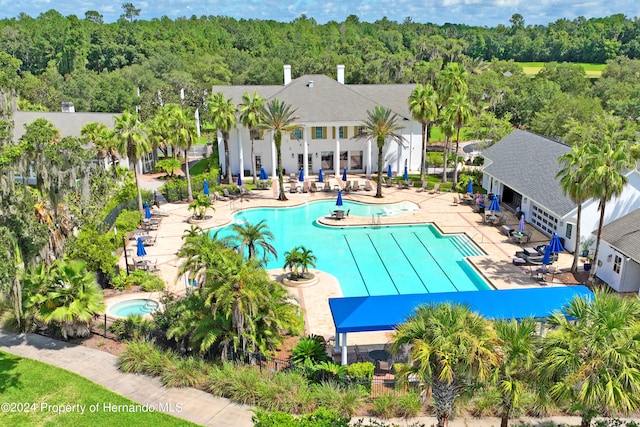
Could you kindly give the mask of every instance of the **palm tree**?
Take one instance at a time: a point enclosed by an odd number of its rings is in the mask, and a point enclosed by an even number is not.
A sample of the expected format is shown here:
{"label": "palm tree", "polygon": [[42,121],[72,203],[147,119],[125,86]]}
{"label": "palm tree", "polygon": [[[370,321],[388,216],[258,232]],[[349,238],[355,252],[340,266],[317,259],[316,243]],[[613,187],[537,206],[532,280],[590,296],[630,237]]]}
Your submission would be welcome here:
{"label": "palm tree", "polygon": [[449,152],[450,154],[452,140],[455,133],[455,128],[453,124],[450,120],[453,117],[443,117],[440,124],[440,128],[443,133],[445,137],[445,145],[443,155],[443,182],[447,182],[447,171]]}
{"label": "palm tree", "polygon": [[378,166],[377,189],[375,198],[382,198],[382,191],[383,157],[383,149],[387,139],[397,142],[399,144],[403,144],[404,138],[396,132],[403,128],[398,121],[398,116],[389,109],[381,106],[376,106],[373,111],[368,111],[368,119],[361,125],[362,131],[353,138],[360,139],[372,139],[376,141],[378,149]]}
{"label": "palm tree", "polygon": [[208,196],[201,192],[189,205],[189,210],[193,211],[193,215],[195,219],[204,219],[207,209],[215,209],[211,204],[211,200]]}
{"label": "palm tree", "polygon": [[265,220],[261,220],[256,224],[244,223],[232,225],[232,230],[240,241],[238,247],[239,253],[244,253],[244,249],[246,248],[248,252],[248,259],[253,259],[256,255],[256,248],[258,247],[262,248],[263,256],[262,258],[265,263],[268,255],[271,254],[277,259],[277,252],[274,246],[269,241],[275,240],[272,232],[268,229],[268,225]]}
{"label": "palm tree", "polygon": [[430,386],[439,427],[446,427],[454,411],[455,399],[473,383],[485,381],[500,361],[497,350],[499,342],[491,323],[465,306],[448,304],[419,306],[406,322],[398,326],[394,336],[393,351],[397,351],[405,345],[412,345],[411,356],[412,363],[406,371],[404,375],[415,374],[426,384]]}
{"label": "palm tree", "polygon": [[299,118],[293,114],[297,111],[290,106],[276,98],[263,105],[261,110],[260,119],[257,128],[272,131],[277,155],[277,167],[279,182],[279,193],[278,200],[284,201],[288,200],[285,194],[284,189],[281,146],[282,142],[282,134],[293,131],[299,126],[292,123]]}
{"label": "palm tree", "polygon": [[536,357],[537,346],[536,331],[536,322],[530,318],[518,321],[514,319],[508,320],[501,320],[494,322],[497,337],[500,341],[501,352],[502,356],[496,368],[496,382],[501,395],[501,427],[507,427],[511,411],[519,406],[523,393],[533,381],[532,370]]}
{"label": "palm tree", "polygon": [[556,402],[568,403],[580,411],[582,418],[581,427],[589,427],[594,416],[619,412],[628,413],[636,411],[640,406],[640,349],[639,331],[640,301],[636,298],[622,298],[615,294],[596,291],[593,298],[577,297],[561,310],[556,311],[548,320],[551,329],[543,341],[538,372],[541,379],[550,383],[549,394]]}
{"label": "palm tree", "polygon": [[33,296],[38,306],[38,317],[46,323],[59,325],[62,335],[65,340],[70,336],[84,337],[90,334],[89,326],[93,317],[103,311],[104,305],[102,293],[96,281],[95,274],[87,271],[85,262],[76,260],[68,261],[58,260],[49,269],[49,282],[44,293]]}
{"label": "palm tree", "polygon": [[[556,176],[560,181],[560,185],[564,194],[569,196],[573,202],[577,205],[577,217],[575,233],[576,239],[576,250],[574,250],[573,259],[571,270],[574,274],[578,272],[578,265],[579,253],[577,246],[580,242],[581,234],[582,204],[590,198],[589,191],[589,183],[586,179],[588,172],[587,166],[588,154],[588,150],[594,145],[586,146],[581,139],[580,141],[576,141],[576,145],[572,146],[571,150],[559,157],[558,161],[561,167]],[[576,122],[574,130],[581,127]]]}
{"label": "palm tree", "polygon": [[[236,108],[231,99],[225,99],[224,95],[221,91],[210,96],[208,100],[208,104],[212,118],[212,122],[213,126],[216,130],[220,131],[222,135],[225,153],[225,172],[228,184],[232,184],[232,175],[230,169],[229,140],[229,133],[231,129],[236,123]],[[243,168],[241,164],[239,168]]]}
{"label": "palm tree", "polygon": [[244,92],[242,99],[242,103],[239,104],[240,115],[240,119],[243,125],[249,129],[251,141],[251,168],[253,176],[253,182],[256,183],[257,177],[254,149],[254,133],[259,122],[260,118],[260,113],[266,100],[258,95],[256,91],[254,90],[252,99],[248,92]]}
{"label": "palm tree", "polygon": [[193,194],[191,186],[189,161],[188,158],[188,152],[197,138],[195,117],[191,114],[186,112],[178,104],[170,104],[167,111],[168,121],[168,127],[173,144],[176,147],[182,148],[184,153],[185,165],[185,173],[187,181],[188,200],[190,203],[193,199]]}
{"label": "palm tree", "polygon": [[133,165],[134,176],[138,195],[138,208],[142,213],[143,209],[142,198],[137,169],[138,160],[150,151],[149,143],[141,123],[137,114],[126,111],[121,115],[116,117],[115,128],[117,139],[117,150],[122,155],[126,155],[129,160]]}
{"label": "palm tree", "polygon": [[113,170],[114,178],[117,178],[117,154],[118,154],[115,134],[114,130],[110,129],[104,124],[96,122],[92,122],[86,124],[81,130],[81,134],[85,142],[94,144],[99,164],[101,168],[104,168],[104,163],[102,159],[108,156],[110,159]]}
{"label": "palm tree", "polygon": [[604,224],[605,209],[608,201],[615,197],[620,195],[628,179],[624,174],[633,169],[636,165],[631,155],[629,143],[623,139],[625,135],[621,130],[622,126],[621,119],[611,115],[607,115],[597,122],[600,133],[600,143],[591,147],[587,168],[589,172],[586,178],[589,183],[589,195],[599,201],[599,218],[594,258],[595,262],[590,274],[591,280],[595,277],[602,231]]}
{"label": "palm tree", "polygon": [[285,261],[284,268],[289,268],[291,278],[293,279],[306,277],[310,266],[315,268],[317,258],[312,251],[303,246],[298,246],[289,251],[285,252]]}
{"label": "palm tree", "polygon": [[429,84],[422,85],[418,84],[412,92],[409,98],[409,106],[413,119],[421,122],[422,130],[422,139],[421,168],[420,179],[423,183],[425,179],[425,168],[426,148],[429,139],[431,127],[438,115],[437,100],[437,94],[432,86]]}
{"label": "palm tree", "polygon": [[454,170],[453,183],[454,189],[457,184],[457,172],[459,144],[461,128],[468,122],[471,117],[471,112],[472,106],[465,93],[454,93],[449,99],[447,106],[443,113],[446,121],[452,124],[456,131],[456,143],[454,155]]}

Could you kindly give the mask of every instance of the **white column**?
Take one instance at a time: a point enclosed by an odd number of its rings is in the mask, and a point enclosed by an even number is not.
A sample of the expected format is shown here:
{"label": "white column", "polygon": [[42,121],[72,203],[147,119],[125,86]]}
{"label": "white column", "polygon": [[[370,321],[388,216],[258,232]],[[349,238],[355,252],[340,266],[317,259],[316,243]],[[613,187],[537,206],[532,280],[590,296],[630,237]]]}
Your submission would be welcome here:
{"label": "white column", "polygon": [[371,139],[367,139],[367,144],[366,165],[367,165],[366,176],[367,178],[371,178],[372,172],[372,143]]}
{"label": "white column", "polygon": [[303,167],[305,180],[308,180],[307,179],[309,175],[308,152],[307,128],[307,127],[302,128],[303,136]]}
{"label": "white column", "polygon": [[239,174],[242,178],[243,182],[244,180],[244,164],[243,147],[243,143],[240,128],[236,128],[237,137],[238,141],[238,146],[239,168]]}
{"label": "white column", "polygon": [[[404,171],[404,165],[402,161],[402,146],[399,144],[394,144],[396,145],[397,159],[397,175],[402,175]],[[391,145],[388,147],[391,148]]]}
{"label": "white column", "polygon": [[341,345],[340,347],[341,339],[341,335],[336,329],[335,336],[334,352],[336,353],[340,353],[341,351]]}
{"label": "white column", "polygon": [[201,127],[200,120],[199,109],[196,109],[194,115],[196,123],[196,131],[197,137],[201,137]]}
{"label": "white column", "polygon": [[348,354],[347,345],[347,333],[343,333],[342,343],[341,360],[341,364],[343,365],[347,365],[347,358]]}
{"label": "white column", "polygon": [[340,143],[338,130],[336,128],[336,146],[335,150],[334,161],[335,177],[338,178],[341,176],[340,165]]}
{"label": "white column", "polygon": [[222,134],[219,130],[217,133],[218,148],[219,156],[219,161],[221,169],[221,171],[226,171],[224,145],[222,137]]}
{"label": "white column", "polygon": [[271,132],[271,141],[272,173],[273,179],[276,180],[278,179],[277,164],[276,150],[275,143],[273,135],[273,132]]}

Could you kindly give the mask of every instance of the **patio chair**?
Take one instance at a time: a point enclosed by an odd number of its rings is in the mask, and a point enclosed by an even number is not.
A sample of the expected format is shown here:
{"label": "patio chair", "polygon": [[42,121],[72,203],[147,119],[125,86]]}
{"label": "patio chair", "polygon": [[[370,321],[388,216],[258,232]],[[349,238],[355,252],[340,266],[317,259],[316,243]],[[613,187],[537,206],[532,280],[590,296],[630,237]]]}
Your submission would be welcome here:
{"label": "patio chair", "polygon": [[351,190],[354,191],[359,191],[360,189],[359,183],[358,180],[353,180]]}
{"label": "patio chair", "polygon": [[355,351],[356,361],[358,362],[362,362],[369,361],[368,357],[365,354],[361,353],[359,348],[357,344],[354,347]]}
{"label": "patio chair", "polygon": [[440,182],[439,184],[439,182],[434,185],[433,189],[429,190],[428,193],[431,194],[439,193]]}
{"label": "patio chair", "polygon": [[[215,198],[222,201],[229,201],[229,197],[228,197],[224,195],[217,194],[216,193]],[[228,191],[227,192],[228,194]]]}
{"label": "patio chair", "polygon": [[234,199],[238,198],[238,195],[234,194],[232,195],[227,188],[223,188],[222,191],[224,196],[229,199]]}
{"label": "patio chair", "polygon": [[324,183],[324,192],[330,192],[331,190],[331,186],[328,180]]}
{"label": "patio chair", "polygon": [[351,191],[352,189],[352,185],[351,181],[347,180],[343,190],[346,193]]}
{"label": "patio chair", "polygon": [[384,375],[392,372],[393,365],[393,361],[377,360],[376,362],[375,369],[377,373]]}
{"label": "patio chair", "polygon": [[154,263],[150,265],[148,271],[151,273],[155,273],[160,272],[160,270],[157,265],[158,264],[158,260],[156,259]]}
{"label": "patio chair", "polygon": [[427,189],[428,185],[428,181],[422,181],[421,186],[415,190],[417,191],[415,192],[423,192]]}
{"label": "patio chair", "polygon": [[247,196],[251,194],[251,191],[244,185],[240,187],[240,195],[243,196]]}
{"label": "patio chair", "polygon": [[365,191],[372,191],[372,187],[371,182],[370,180],[366,180],[365,183],[364,187]]}
{"label": "patio chair", "polygon": [[314,181],[315,182],[311,182],[309,190],[309,192],[317,192],[318,190],[316,182]]}
{"label": "patio chair", "polygon": [[302,192],[303,193],[308,193],[309,191],[309,182],[305,181],[304,183],[303,181]]}
{"label": "patio chair", "polygon": [[453,203],[454,205],[458,205],[460,202],[459,197],[456,195],[454,195],[453,198]]}

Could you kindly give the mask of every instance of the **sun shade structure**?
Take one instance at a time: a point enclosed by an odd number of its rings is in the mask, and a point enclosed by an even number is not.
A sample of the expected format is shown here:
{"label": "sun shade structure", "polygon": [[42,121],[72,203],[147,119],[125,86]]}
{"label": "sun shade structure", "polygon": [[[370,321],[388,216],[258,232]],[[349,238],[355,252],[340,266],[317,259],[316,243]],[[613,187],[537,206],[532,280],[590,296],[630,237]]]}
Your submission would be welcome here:
{"label": "sun shade structure", "polygon": [[493,211],[496,212],[500,211],[500,205],[498,199],[498,198],[495,194],[492,199],[489,207],[489,211]]}
{"label": "sun shade structure", "polygon": [[139,257],[143,257],[147,255],[144,246],[143,242],[141,237],[138,237],[137,240],[137,246],[136,255]]}
{"label": "sun shade structure", "polygon": [[586,286],[565,286],[559,287],[457,292],[379,296],[336,298],[329,298],[329,304],[336,330],[336,350],[342,345],[342,364],[346,364],[347,346],[347,332],[366,332],[394,330],[396,326],[406,321],[413,313],[416,307],[423,305],[444,303],[465,304],[472,310],[489,319],[522,319],[530,317],[539,320],[545,319],[555,311],[561,309],[576,296],[592,298],[593,294]]}

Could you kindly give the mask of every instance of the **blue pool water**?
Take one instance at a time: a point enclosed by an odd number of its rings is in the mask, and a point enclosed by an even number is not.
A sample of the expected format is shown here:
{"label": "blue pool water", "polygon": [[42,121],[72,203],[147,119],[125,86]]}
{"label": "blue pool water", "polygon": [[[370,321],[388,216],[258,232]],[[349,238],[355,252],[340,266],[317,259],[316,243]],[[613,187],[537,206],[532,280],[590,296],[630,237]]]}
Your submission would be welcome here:
{"label": "blue pool water", "polygon": [[109,308],[109,313],[118,317],[126,317],[134,315],[146,315],[158,310],[160,305],[157,301],[149,299],[137,298],[118,302]]}
{"label": "blue pool water", "polygon": [[[335,201],[321,201],[290,208],[263,208],[241,211],[235,215],[235,222],[256,223],[264,219],[275,237],[272,243],[279,255],[278,261],[271,256],[265,266],[269,269],[282,269],[284,264],[284,253],[296,246],[305,246],[317,257],[316,268],[328,272],[338,278],[344,297],[359,296],[482,290],[491,289],[488,285],[465,260],[466,256],[483,255],[482,251],[465,235],[441,235],[433,225],[342,227],[327,227],[317,223],[316,219],[327,215],[336,208]],[[415,209],[415,205],[409,202],[383,206],[345,202],[344,210],[350,209],[350,215],[364,216],[370,218],[378,215],[394,215]],[[221,236],[232,234],[228,226],[221,230]]]}

